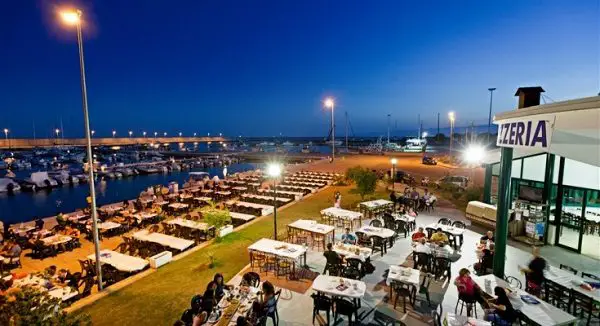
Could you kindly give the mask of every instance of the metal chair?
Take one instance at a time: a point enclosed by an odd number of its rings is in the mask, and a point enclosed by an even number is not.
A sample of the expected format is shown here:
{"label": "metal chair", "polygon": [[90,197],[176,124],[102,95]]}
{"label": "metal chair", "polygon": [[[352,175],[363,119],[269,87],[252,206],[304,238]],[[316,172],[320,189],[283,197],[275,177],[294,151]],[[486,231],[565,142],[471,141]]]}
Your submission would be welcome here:
{"label": "metal chair", "polygon": [[561,270],[566,270],[573,273],[575,275],[577,275],[578,271],[575,269],[567,265],[561,264],[559,266]]}
{"label": "metal chair", "polygon": [[509,283],[511,287],[516,287],[514,288],[522,289],[522,284],[520,280],[515,277],[511,276],[505,276],[505,281]]}
{"label": "metal chair", "polygon": [[331,324],[330,323],[330,315],[332,308],[332,303],[333,305],[332,299],[328,297],[320,294],[312,294],[311,296],[313,299],[313,315],[312,320],[313,324],[314,324],[316,316],[319,315],[320,310],[321,311],[325,311],[327,315],[327,325]]}
{"label": "metal chair", "polygon": [[452,223],[450,219],[446,218],[443,218],[439,219],[437,224],[446,225],[451,225]]}

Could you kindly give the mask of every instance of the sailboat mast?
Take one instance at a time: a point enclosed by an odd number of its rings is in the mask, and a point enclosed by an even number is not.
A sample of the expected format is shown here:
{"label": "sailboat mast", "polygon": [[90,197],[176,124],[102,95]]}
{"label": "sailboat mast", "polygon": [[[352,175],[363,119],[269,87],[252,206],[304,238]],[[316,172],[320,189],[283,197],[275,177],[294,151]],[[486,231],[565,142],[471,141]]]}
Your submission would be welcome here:
{"label": "sailboat mast", "polygon": [[346,152],[348,152],[348,114],[346,110],[345,115],[345,125],[346,133],[345,137],[346,143]]}

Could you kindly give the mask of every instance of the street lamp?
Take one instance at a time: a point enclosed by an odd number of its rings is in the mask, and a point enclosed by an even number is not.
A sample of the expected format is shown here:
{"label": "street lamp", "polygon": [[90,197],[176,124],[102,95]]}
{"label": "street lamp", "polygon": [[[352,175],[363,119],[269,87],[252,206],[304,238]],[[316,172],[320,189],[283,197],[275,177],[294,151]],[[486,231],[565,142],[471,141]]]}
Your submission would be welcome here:
{"label": "street lamp", "polygon": [[143,130],[143,134],[142,132],[144,138],[146,138],[147,133],[144,131]]}
{"label": "street lamp", "polygon": [[95,130],[91,130],[91,135],[92,137],[95,133]]}
{"label": "street lamp", "polygon": [[193,136],[196,137],[197,133],[193,133]]}
{"label": "street lamp", "polygon": [[396,158],[392,158],[390,161],[392,165],[392,174],[391,172],[392,185],[395,180],[395,174],[396,166],[397,162],[398,162]]}
{"label": "street lamp", "polygon": [[182,132],[179,132],[179,137],[182,137]]}
{"label": "street lamp", "polygon": [[133,133],[132,131],[127,132],[129,133],[129,137],[131,138]]}
{"label": "street lamp", "polygon": [[480,165],[485,155],[485,150],[483,146],[472,144],[464,152],[464,160],[471,164],[472,164],[471,174],[471,178],[475,187],[475,175],[474,171],[476,167]]}
{"label": "street lamp", "polygon": [[10,149],[10,143],[8,139],[8,137],[9,129],[5,128],[4,129],[5,137],[7,144],[8,142],[8,146]]}
{"label": "street lamp", "polygon": [[156,132],[154,132],[154,137],[156,138],[158,133]]}
{"label": "street lamp", "polygon": [[489,108],[488,127],[488,135],[487,139],[488,145],[489,146],[490,139],[491,137],[490,132],[491,134],[491,129],[492,111],[493,95],[493,91],[497,89],[495,88],[488,88],[488,90],[490,93],[490,103]]}
{"label": "street lamp", "polygon": [[453,111],[452,111],[448,113],[448,115],[450,122],[450,147],[449,152],[450,150],[450,156],[452,155],[453,141],[454,124],[455,120],[455,115]]}
{"label": "street lamp", "polygon": [[334,111],[335,101],[331,98],[326,98],[324,102],[325,109],[326,108],[331,109],[331,133],[332,153],[332,159],[335,159],[335,136]]}
{"label": "street lamp", "polygon": [[165,138],[167,136],[167,132],[164,132],[163,136],[164,135]]}
{"label": "street lamp", "polygon": [[76,27],[79,55],[80,73],[80,77],[82,96],[82,105],[84,116],[84,120],[86,136],[88,165],[90,197],[91,201],[91,208],[93,237],[95,248],[96,272],[97,273],[98,289],[102,292],[102,273],[99,249],[99,244],[97,224],[96,199],[95,192],[95,185],[93,171],[93,161],[92,151],[87,98],[87,92],[85,72],[81,22],[82,10],[71,10],[67,11],[61,11],[60,16],[65,24]]}
{"label": "street lamp", "polygon": [[272,163],[268,165],[267,170],[267,174],[271,177],[273,178],[274,190],[273,206],[274,208],[274,240],[277,240],[277,202],[276,197],[277,199],[277,178],[279,178],[281,174],[282,170],[281,165],[276,163]]}
{"label": "street lamp", "polygon": [[114,129],[112,132],[112,137],[114,138],[116,134],[116,132]]}

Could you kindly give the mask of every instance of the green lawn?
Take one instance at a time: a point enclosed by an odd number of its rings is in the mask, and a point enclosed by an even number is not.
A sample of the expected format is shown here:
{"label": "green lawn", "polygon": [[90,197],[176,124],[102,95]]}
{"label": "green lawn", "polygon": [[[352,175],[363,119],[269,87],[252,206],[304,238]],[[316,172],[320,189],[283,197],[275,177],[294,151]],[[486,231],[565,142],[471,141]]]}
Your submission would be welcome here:
{"label": "green lawn", "polygon": [[[240,231],[229,235],[219,243],[214,243],[205,248],[182,259],[171,263],[142,279],[121,290],[111,294],[76,312],[90,314],[94,325],[136,325],[140,324],[169,325],[179,318],[181,313],[188,307],[192,296],[203,292],[207,283],[211,280],[216,272],[222,272],[227,280],[237,274],[249,261],[246,247],[261,238],[273,236],[273,219],[270,215]],[[352,209],[361,201],[359,196],[349,192],[350,187],[331,187],[278,213],[278,233],[282,236],[286,233],[285,226],[298,219],[315,219],[320,217],[320,210],[332,206],[334,192],[338,190],[342,193],[342,207]],[[208,253],[215,254],[217,267],[214,269],[207,269]],[[381,186],[374,197],[381,198],[387,197],[387,194]]]}

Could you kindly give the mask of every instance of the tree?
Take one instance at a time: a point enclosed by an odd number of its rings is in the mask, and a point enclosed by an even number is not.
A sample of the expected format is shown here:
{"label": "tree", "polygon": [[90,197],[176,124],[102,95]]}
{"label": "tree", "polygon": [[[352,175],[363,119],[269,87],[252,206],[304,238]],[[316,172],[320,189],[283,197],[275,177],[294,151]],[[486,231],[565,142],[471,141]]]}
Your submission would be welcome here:
{"label": "tree", "polygon": [[70,326],[78,326],[91,325],[91,323],[89,315],[72,315],[62,311],[60,299],[52,297],[47,293],[30,286],[25,286],[20,288],[12,288],[0,295],[0,325],[23,326],[27,325]]}
{"label": "tree", "polygon": [[372,171],[359,166],[356,167],[350,168],[347,171],[346,175],[349,179],[353,180],[356,185],[355,191],[360,195],[363,200],[366,195],[374,194],[377,182],[377,175]]}
{"label": "tree", "polygon": [[218,238],[220,233],[220,229],[227,224],[231,223],[231,218],[228,209],[218,209],[214,203],[209,204],[211,205],[205,207],[201,210],[203,218],[208,224],[213,226],[216,230],[216,237]]}

